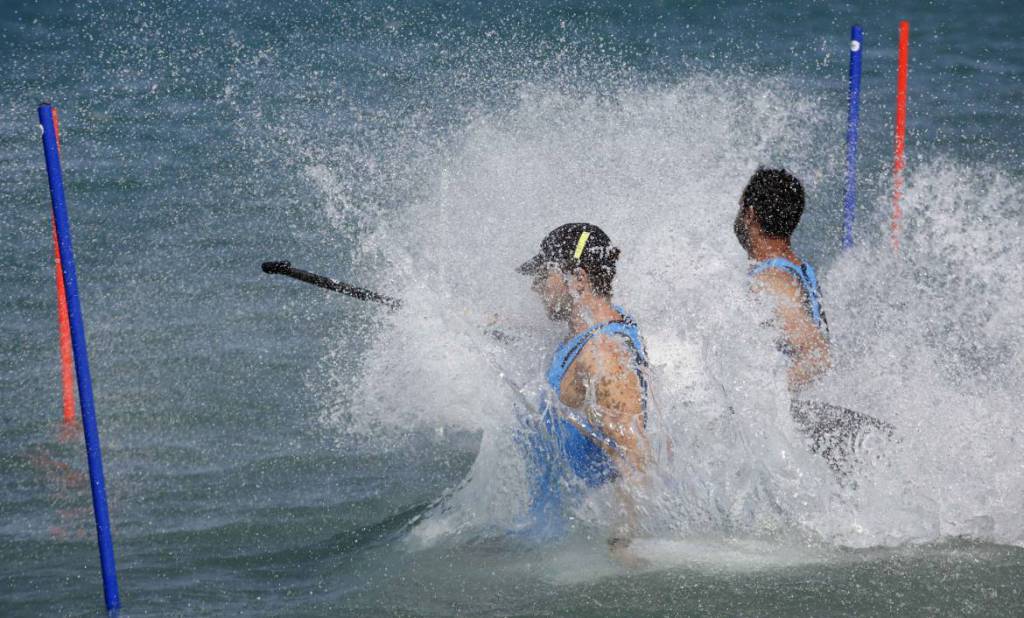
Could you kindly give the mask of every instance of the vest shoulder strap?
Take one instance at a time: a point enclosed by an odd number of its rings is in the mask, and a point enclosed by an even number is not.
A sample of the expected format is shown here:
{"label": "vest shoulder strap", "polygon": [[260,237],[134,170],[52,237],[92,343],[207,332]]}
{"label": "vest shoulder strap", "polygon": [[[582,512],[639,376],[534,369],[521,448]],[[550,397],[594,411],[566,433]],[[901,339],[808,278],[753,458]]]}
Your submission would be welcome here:
{"label": "vest shoulder strap", "polygon": [[815,273],[813,268],[807,261],[799,265],[785,258],[777,257],[759,262],[752,267],[749,274],[755,276],[769,269],[781,270],[789,273],[797,279],[804,293],[809,312],[816,326],[822,327],[824,322],[821,298]]}
{"label": "vest shoulder strap", "polygon": [[639,363],[647,365],[646,353],[635,322],[621,308],[615,307],[618,312],[623,315],[623,319],[597,324],[578,334],[566,342],[556,350],[547,376],[549,385],[556,393],[560,393],[561,381],[569,367],[578,356],[587,343],[598,333],[613,335],[618,334],[624,335],[634,349]]}

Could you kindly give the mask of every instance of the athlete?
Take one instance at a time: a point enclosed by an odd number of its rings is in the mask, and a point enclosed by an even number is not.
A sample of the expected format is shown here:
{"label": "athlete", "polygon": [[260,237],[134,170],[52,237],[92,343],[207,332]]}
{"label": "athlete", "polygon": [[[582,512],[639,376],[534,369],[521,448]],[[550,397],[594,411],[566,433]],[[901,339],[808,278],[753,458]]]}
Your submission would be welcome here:
{"label": "athlete", "polygon": [[[774,322],[780,333],[778,348],[789,358],[788,383],[791,392],[796,395],[830,369],[829,331],[814,269],[794,252],[790,239],[800,220],[805,204],[804,190],[798,179],[784,169],[758,168],[743,191],[734,225],[735,235],[753,263],[749,271],[755,293],[768,295],[774,306]],[[891,438],[894,428],[890,424],[868,415],[828,403],[793,397],[790,410],[793,418],[808,438],[811,452],[821,454],[842,483],[851,472],[858,444],[869,430]]]}
{"label": "athlete", "polygon": [[734,222],[734,230],[738,240],[753,263],[749,271],[754,292],[769,296],[774,306],[774,322],[780,333],[779,348],[789,358],[788,383],[791,391],[798,392],[830,369],[829,333],[818,284],[814,269],[793,251],[791,239],[803,213],[805,202],[804,190],[799,180],[784,169],[759,168],[752,176],[742,194],[739,211]]}
{"label": "athlete", "polygon": [[589,223],[571,223],[556,228],[544,238],[539,253],[517,269],[533,278],[532,289],[540,296],[549,318],[567,324],[569,337],[556,349],[546,375],[548,392],[539,410],[539,418],[527,419],[526,446],[531,489],[531,513],[543,526],[562,519],[564,505],[584,490],[613,483],[621,507],[610,543],[613,553],[627,547],[635,526],[635,506],[630,492],[636,488],[648,464],[649,449],[645,433],[647,422],[647,356],[637,325],[623,309],[612,303],[612,287],[619,251],[601,229]]}

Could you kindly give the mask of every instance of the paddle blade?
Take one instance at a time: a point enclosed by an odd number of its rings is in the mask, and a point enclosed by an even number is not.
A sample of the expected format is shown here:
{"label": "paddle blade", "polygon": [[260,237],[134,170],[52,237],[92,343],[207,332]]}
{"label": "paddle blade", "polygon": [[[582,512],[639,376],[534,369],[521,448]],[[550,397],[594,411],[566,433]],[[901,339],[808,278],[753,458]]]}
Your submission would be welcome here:
{"label": "paddle blade", "polygon": [[261,267],[263,272],[269,274],[282,274],[287,272],[291,267],[290,261],[267,261],[262,263]]}

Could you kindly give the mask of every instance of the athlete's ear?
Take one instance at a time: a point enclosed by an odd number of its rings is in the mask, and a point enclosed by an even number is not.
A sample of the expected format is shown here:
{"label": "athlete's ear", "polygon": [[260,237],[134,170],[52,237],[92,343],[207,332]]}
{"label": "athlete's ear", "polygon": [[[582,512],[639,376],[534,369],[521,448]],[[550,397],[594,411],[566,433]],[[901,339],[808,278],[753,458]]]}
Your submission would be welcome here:
{"label": "athlete's ear", "polygon": [[572,270],[572,284],[577,292],[581,292],[589,285],[589,277],[587,273],[584,269],[578,267]]}

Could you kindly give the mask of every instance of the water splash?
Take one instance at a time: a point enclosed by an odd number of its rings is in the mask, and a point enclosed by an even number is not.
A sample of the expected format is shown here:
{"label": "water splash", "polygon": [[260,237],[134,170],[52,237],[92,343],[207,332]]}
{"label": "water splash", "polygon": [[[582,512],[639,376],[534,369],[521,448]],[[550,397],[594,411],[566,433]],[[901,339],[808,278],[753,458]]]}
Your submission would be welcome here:
{"label": "water splash", "polygon": [[[840,258],[823,238],[798,238],[822,272],[835,341],[836,371],[810,393],[816,397],[866,411],[897,425],[899,439],[870,448],[850,482],[840,485],[823,460],[810,454],[790,415],[783,367],[762,324],[768,311],[748,295],[744,257],[732,237],[731,222],[741,188],[757,164],[783,164],[805,180],[810,200],[806,227],[821,230],[819,217],[838,218],[828,203],[841,151],[820,146],[840,124],[784,81],[697,74],[671,87],[624,86],[612,96],[582,96],[536,86],[521,89],[518,105],[506,112],[476,115],[437,148],[407,160],[411,174],[426,181],[417,199],[377,220],[359,248],[390,266],[378,281],[408,300],[402,312],[382,318],[358,375],[347,379],[343,406],[336,393],[325,396],[325,425],[378,438],[414,429],[455,427],[482,433],[480,453],[468,477],[414,530],[413,539],[427,543],[458,533],[477,535],[511,527],[526,506],[524,470],[512,439],[517,401],[499,372],[537,393],[543,364],[564,334],[546,319],[514,266],[530,255],[545,232],[566,221],[589,220],[602,226],[623,251],[615,298],[637,316],[646,337],[656,376],[657,411],[651,430],[666,448],[646,497],[647,533],[662,538],[713,535],[809,537],[840,545],[869,546],[934,541],[953,536],[1021,544],[1021,426],[1011,406],[1020,388],[1020,316],[1011,309],[1024,284],[1017,272],[1019,226],[1006,204],[1018,204],[1022,185],[1003,172],[940,160],[915,171],[906,194],[907,229],[902,254],[894,256],[879,238]],[[607,525],[600,494],[578,512],[582,526]],[[503,344],[489,339],[482,328],[492,314],[516,342]],[[885,186],[867,186],[875,212],[885,209]],[[311,167],[310,175],[321,179],[327,170]],[[326,184],[328,193],[344,192],[337,183]]]}

